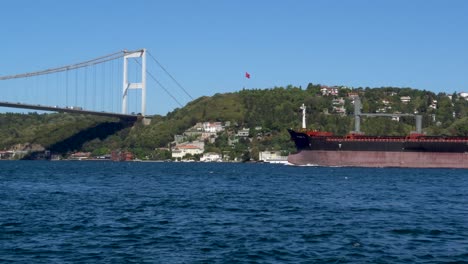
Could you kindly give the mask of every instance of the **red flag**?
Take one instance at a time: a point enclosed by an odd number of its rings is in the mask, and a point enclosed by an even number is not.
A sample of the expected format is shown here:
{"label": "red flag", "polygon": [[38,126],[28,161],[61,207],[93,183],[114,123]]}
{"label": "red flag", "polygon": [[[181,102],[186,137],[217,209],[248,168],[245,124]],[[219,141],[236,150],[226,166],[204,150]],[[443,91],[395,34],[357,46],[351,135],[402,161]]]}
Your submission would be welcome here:
{"label": "red flag", "polygon": [[245,74],[246,79],[247,78],[250,79],[250,75],[247,71]]}

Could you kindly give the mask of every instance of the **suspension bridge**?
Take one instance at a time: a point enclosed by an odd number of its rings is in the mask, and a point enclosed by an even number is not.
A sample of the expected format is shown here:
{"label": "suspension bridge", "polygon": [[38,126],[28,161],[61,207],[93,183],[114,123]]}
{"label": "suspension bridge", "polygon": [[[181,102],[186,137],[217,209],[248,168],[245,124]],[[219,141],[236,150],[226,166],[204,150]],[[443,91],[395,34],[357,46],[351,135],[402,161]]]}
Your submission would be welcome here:
{"label": "suspension bridge", "polygon": [[190,95],[180,84],[161,64],[150,52],[145,49],[130,51],[124,50],[82,62],[54,68],[31,72],[4,76],[0,76],[0,87],[1,91],[0,107],[27,109],[33,110],[95,115],[99,116],[114,117],[124,120],[131,121],[139,119],[146,120],[152,116],[147,114],[147,91],[149,80],[153,82],[164,90],[176,103],[182,107],[180,101],[148,70],[147,63],[148,57],[170,77],[175,84],[189,97],[193,99]]}

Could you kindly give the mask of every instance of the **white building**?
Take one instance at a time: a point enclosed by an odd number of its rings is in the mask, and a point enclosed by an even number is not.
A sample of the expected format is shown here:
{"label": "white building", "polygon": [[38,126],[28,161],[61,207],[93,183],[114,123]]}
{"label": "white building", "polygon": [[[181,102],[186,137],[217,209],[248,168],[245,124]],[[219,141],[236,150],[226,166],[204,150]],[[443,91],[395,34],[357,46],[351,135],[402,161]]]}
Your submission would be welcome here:
{"label": "white building", "polygon": [[333,105],[343,105],[345,104],[345,100],[342,98],[336,98],[338,99],[333,99],[332,102]]}
{"label": "white building", "polygon": [[346,112],[346,108],[345,110],[344,106],[336,107],[338,106],[333,106],[333,111],[340,114],[345,114]]}
{"label": "white building", "polygon": [[401,102],[404,103],[409,103],[411,101],[411,97],[409,96],[404,96],[400,97]]}
{"label": "white building", "polygon": [[203,131],[206,132],[213,132],[215,133],[223,131],[224,129],[221,122],[212,122],[214,123],[208,122],[204,122],[203,125]]}
{"label": "white building", "polygon": [[338,87],[334,87],[322,86],[320,90],[322,94],[322,95],[326,96],[324,95],[338,95]]}
{"label": "white building", "polygon": [[259,160],[262,161],[272,163],[287,163],[287,160],[288,156],[281,156],[281,155],[280,151],[262,151],[264,152],[259,152]]}
{"label": "white building", "polygon": [[207,153],[205,153],[200,159],[200,161],[207,162],[218,162],[222,161],[221,155],[217,153],[211,152]]}
{"label": "white building", "polygon": [[204,148],[201,147],[196,145],[190,144],[185,144],[181,145],[176,145],[172,151],[172,157],[175,158],[182,158],[186,155],[188,154],[192,155],[201,154],[204,152]]}
{"label": "white building", "polygon": [[247,128],[243,128],[242,130],[239,130],[237,134],[236,135],[236,136],[241,137],[248,137],[250,132],[251,131]]}

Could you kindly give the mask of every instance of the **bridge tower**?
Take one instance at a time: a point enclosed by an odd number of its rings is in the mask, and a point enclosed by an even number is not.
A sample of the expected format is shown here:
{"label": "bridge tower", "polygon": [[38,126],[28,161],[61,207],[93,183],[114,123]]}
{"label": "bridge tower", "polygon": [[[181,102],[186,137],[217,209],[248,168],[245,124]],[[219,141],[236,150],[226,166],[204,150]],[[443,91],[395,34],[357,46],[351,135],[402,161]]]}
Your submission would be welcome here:
{"label": "bridge tower", "polygon": [[[123,58],[123,85],[122,108],[122,114],[128,114],[128,89],[142,89],[141,98],[141,115],[144,117],[146,113],[146,49],[142,49],[134,52],[129,52],[125,51],[125,54]],[[141,58],[141,82],[131,83],[128,80],[128,58]]]}

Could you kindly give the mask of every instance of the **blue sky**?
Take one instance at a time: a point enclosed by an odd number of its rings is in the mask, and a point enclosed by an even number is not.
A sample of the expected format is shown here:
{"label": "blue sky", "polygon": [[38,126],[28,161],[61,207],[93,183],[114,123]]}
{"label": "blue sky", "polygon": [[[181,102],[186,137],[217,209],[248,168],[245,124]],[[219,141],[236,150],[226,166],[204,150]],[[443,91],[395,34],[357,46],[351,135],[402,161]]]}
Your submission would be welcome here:
{"label": "blue sky", "polygon": [[[385,86],[408,87],[440,92],[468,91],[468,1],[458,0],[391,0],[386,1],[364,0],[298,0],[294,1],[256,0],[217,1],[213,0],[133,1],[106,0],[98,1],[33,1],[16,0],[2,2],[0,57],[0,75],[19,73],[54,67],[82,61],[124,49],[147,48],[188,91],[194,97],[237,91],[243,88],[267,88],[291,84],[304,87],[310,82],[331,85],[343,85],[355,87],[378,87]],[[158,87],[149,87],[154,90],[148,99],[150,113],[164,114],[179,106]],[[166,85],[183,104],[191,100],[174,85]],[[246,71],[252,75],[249,80],[243,76]]]}

